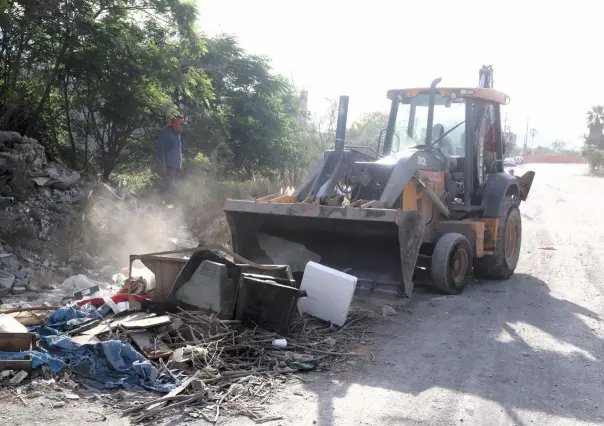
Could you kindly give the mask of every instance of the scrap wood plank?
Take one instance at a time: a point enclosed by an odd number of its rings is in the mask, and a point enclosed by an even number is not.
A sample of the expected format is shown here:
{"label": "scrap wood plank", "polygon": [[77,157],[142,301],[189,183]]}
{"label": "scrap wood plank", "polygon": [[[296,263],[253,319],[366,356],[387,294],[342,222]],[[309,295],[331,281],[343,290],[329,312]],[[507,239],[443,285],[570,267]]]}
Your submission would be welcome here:
{"label": "scrap wood plank", "polygon": [[166,316],[162,316],[142,319],[126,321],[121,323],[121,326],[129,330],[136,329],[146,329],[163,325],[167,324],[171,322],[170,316],[164,315]]}
{"label": "scrap wood plank", "polygon": [[94,336],[99,335],[114,329],[115,328],[117,328],[117,325],[113,326],[113,324],[103,323],[101,323],[96,326],[90,329],[86,330],[81,333],[83,335],[87,335]]}
{"label": "scrap wood plank", "polygon": [[36,333],[30,333],[26,332],[24,333],[0,333],[0,351],[11,352],[16,352],[27,351],[36,349]]}
{"label": "scrap wood plank", "polygon": [[170,398],[176,396],[185,390],[201,375],[201,371],[199,369],[194,375],[189,378],[179,386],[172,390],[167,394],[162,397],[158,398],[157,403],[149,406],[146,410],[154,410],[152,409],[165,406]]}
{"label": "scrap wood plank", "polygon": [[35,326],[44,324],[48,316],[43,314],[39,315],[31,311],[27,311],[23,312],[15,312],[8,314],[10,316],[14,318],[18,321],[23,325],[28,326]]}
{"label": "scrap wood plank", "polygon": [[33,368],[32,367],[33,359],[29,356],[24,356],[23,359],[0,360],[0,371],[5,371],[12,370],[19,371],[23,370],[24,371],[31,372]]}
{"label": "scrap wood plank", "polygon": [[91,329],[85,331],[80,334],[91,335],[99,335],[110,331],[115,329],[119,327],[129,323],[138,321],[148,319],[156,316],[154,313],[138,312],[135,313],[116,319],[114,319],[110,322],[105,322]]}
{"label": "scrap wood plank", "polygon": [[137,330],[129,333],[129,336],[133,342],[142,352],[144,356],[148,359],[154,360],[160,358],[171,356],[172,352],[173,352],[164,342],[157,338],[157,334],[147,330]]}

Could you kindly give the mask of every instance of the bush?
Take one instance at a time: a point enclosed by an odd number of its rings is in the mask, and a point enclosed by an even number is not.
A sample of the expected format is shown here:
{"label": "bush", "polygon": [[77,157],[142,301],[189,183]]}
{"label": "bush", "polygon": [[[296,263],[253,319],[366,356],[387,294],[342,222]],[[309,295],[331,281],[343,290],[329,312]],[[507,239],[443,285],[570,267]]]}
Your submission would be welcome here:
{"label": "bush", "polygon": [[604,151],[593,145],[585,144],[582,151],[582,156],[588,161],[589,165],[590,172],[594,172],[600,167],[604,164]]}

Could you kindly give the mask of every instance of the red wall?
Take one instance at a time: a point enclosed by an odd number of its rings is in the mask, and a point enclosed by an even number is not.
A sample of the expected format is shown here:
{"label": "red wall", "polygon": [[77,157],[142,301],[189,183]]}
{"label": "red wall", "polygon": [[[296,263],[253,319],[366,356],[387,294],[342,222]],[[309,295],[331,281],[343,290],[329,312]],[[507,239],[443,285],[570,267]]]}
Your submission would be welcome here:
{"label": "red wall", "polygon": [[525,155],[524,157],[525,163],[562,163],[566,164],[571,163],[585,163],[585,161],[582,157],[578,156],[568,156],[546,155]]}

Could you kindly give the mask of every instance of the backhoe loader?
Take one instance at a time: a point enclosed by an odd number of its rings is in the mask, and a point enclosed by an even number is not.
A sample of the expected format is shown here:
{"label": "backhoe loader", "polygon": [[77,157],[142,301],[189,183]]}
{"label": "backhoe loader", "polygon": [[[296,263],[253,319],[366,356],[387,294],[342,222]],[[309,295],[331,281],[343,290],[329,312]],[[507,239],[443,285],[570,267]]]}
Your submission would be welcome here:
{"label": "backhoe loader", "polygon": [[433,81],[430,87],[391,90],[386,94],[391,102],[387,126],[382,132],[376,149],[345,144],[348,97],[340,97],[335,146],[325,154],[291,195],[267,196],[254,201],[226,200],[224,208],[231,232],[233,251],[257,263],[289,264],[295,274],[301,274],[306,263],[311,260],[356,276],[359,288],[390,291],[409,298],[412,294],[416,272],[428,273],[434,288],[446,294],[457,294],[465,288],[472,274],[488,279],[506,279],[514,273],[520,253],[522,230],[520,204],[527,199],[535,174],[530,170],[520,177],[505,173],[503,165],[504,151],[500,107],[509,103],[509,96],[493,89],[493,66],[483,66],[479,73],[479,87],[439,88],[440,78]]}

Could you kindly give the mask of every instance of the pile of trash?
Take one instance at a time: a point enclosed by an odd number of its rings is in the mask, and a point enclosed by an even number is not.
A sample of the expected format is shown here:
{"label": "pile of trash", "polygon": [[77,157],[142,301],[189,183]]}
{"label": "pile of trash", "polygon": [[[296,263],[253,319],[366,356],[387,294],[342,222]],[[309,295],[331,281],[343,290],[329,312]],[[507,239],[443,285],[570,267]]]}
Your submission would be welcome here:
{"label": "pile of trash", "polygon": [[[31,258],[31,253],[18,253],[19,250],[41,251],[52,238],[56,230],[70,227],[71,222],[78,216],[82,202],[86,201],[87,191],[82,187],[80,174],[60,164],[50,163],[46,159],[44,147],[34,139],[22,136],[14,132],[0,131],[0,241],[0,256],[11,256],[11,264],[7,270],[5,261],[0,266],[0,295],[10,279],[6,274],[18,273],[15,279],[24,279],[23,274],[31,276],[31,271],[17,272],[28,267],[35,268],[31,262],[24,261],[22,257]],[[17,261],[29,265],[15,269]],[[49,254],[56,250],[56,246],[47,247]]]}
{"label": "pile of trash", "polygon": [[62,165],[54,163],[48,163],[44,148],[37,140],[23,136],[15,132],[0,131],[0,196],[4,197],[2,205],[6,206],[8,197],[15,197],[19,199],[25,199],[37,187],[44,188],[48,194],[55,190],[63,191],[68,190],[81,179],[80,174]]}
{"label": "pile of trash", "polygon": [[[79,285],[85,288],[92,285],[89,276],[94,280],[105,281],[107,277],[111,277],[112,266],[101,266],[103,259],[90,256],[84,251],[70,257],[57,257],[59,250],[52,244],[40,251],[30,250],[23,247],[13,247],[0,238],[0,305],[12,307],[15,301],[28,301],[34,303],[47,301],[54,304],[73,294],[73,280],[80,274]],[[41,241],[36,235],[30,236],[21,232],[23,246],[27,242],[30,246]],[[19,222],[15,221],[10,229],[14,229]]]}
{"label": "pile of trash", "polygon": [[[310,283],[295,284],[288,266],[254,264],[222,247],[208,246],[190,249],[130,256],[131,264],[113,275],[113,283],[95,282],[82,275],[71,277],[62,284],[63,292],[74,292],[61,306],[18,307],[0,310],[0,386],[27,386],[32,380],[57,386],[58,381],[73,381],[68,392],[74,400],[86,392],[110,389],[143,390],[162,395],[131,397],[121,408],[135,422],[145,421],[178,408],[188,416],[216,423],[223,415],[244,415],[259,423],[277,419],[267,415],[264,405],[279,383],[304,372],[325,370],[343,361],[366,358],[368,353],[355,349],[367,343],[365,317],[333,308],[350,305],[354,284],[345,293],[346,302],[321,300],[313,289],[326,275],[319,277],[318,266],[311,264]],[[142,269],[133,266],[135,261],[143,263]],[[69,399],[61,398],[60,404],[69,403]]]}

